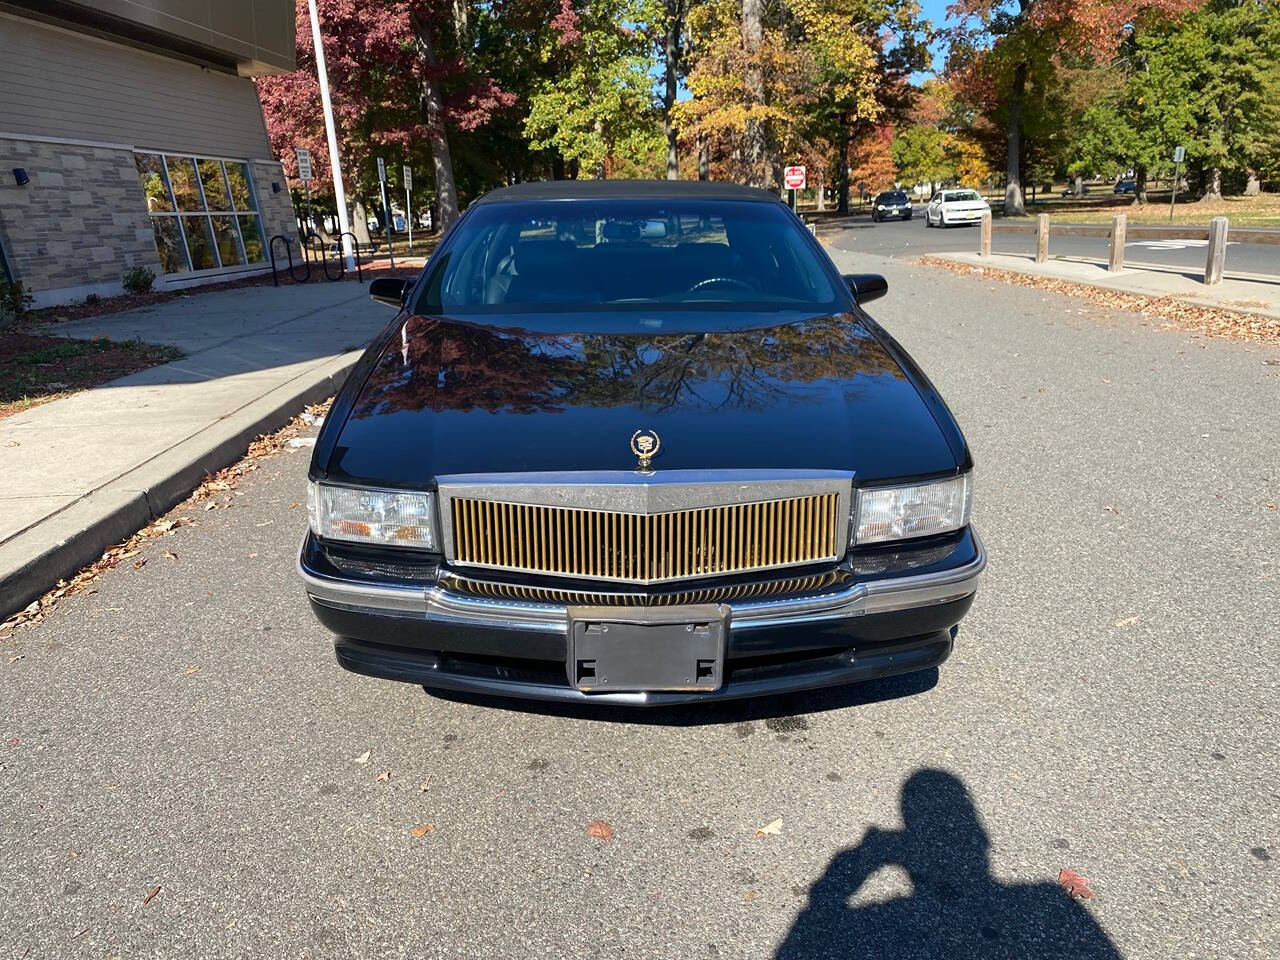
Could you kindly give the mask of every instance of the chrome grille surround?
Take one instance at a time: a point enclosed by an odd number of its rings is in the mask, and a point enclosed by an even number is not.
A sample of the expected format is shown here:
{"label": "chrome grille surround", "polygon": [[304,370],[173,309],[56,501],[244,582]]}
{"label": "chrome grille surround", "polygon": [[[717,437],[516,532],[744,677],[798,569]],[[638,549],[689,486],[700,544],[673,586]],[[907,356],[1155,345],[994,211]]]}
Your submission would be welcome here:
{"label": "chrome grille surround", "polygon": [[446,560],[450,565],[516,572],[559,578],[641,584],[668,583],[837,561],[847,549],[853,474],[839,471],[670,471],[649,473],[619,471],[445,476],[438,478],[440,521]]}

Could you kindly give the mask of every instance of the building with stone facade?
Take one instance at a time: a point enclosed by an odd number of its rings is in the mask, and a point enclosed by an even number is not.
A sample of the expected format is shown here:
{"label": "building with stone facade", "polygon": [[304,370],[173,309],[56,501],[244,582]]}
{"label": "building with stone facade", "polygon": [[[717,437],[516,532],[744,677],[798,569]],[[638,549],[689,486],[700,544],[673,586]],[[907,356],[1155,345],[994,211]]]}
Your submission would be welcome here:
{"label": "building with stone facade", "polygon": [[154,271],[157,289],[203,283],[266,270],[271,236],[296,236],[297,224],[281,165],[272,155],[253,77],[295,69],[295,8],[293,0],[0,0],[0,280],[19,280],[40,306],[120,293],[123,274],[138,266]]}

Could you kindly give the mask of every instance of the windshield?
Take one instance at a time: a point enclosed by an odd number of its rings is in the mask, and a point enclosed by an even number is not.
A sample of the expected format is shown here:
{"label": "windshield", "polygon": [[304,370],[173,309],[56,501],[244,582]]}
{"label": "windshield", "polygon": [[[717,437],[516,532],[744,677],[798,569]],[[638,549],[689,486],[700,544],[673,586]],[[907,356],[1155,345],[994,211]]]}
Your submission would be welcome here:
{"label": "windshield", "polygon": [[944,202],[951,201],[978,201],[982,199],[976,191],[970,190],[961,190],[948,193],[944,196]]}
{"label": "windshield", "polygon": [[890,192],[881,194],[877,199],[877,202],[886,203],[904,203],[909,202],[904,192]]}
{"label": "windshield", "polygon": [[564,200],[483,204],[466,215],[414,307],[419,314],[476,314],[518,311],[587,310],[605,305],[686,308],[799,309],[828,312],[841,308],[827,268],[804,229],[781,204],[726,201]]}

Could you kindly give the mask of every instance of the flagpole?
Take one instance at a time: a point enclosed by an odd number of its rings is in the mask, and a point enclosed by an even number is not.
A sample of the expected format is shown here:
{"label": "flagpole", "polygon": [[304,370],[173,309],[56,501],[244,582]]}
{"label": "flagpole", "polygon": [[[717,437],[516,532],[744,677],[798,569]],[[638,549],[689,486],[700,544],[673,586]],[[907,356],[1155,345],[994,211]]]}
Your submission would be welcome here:
{"label": "flagpole", "polygon": [[329,86],[316,0],[308,0],[316,64],[323,109],[338,217],[343,252],[346,260],[346,269],[351,270],[355,268],[351,243],[350,226],[341,171],[338,144],[330,97]]}

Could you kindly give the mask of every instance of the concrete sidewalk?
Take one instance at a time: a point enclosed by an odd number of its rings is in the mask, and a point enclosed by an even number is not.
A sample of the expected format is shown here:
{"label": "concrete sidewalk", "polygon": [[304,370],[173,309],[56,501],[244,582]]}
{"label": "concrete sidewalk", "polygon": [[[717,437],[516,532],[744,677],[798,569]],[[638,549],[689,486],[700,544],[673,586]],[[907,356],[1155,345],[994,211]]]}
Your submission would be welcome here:
{"label": "concrete sidewalk", "polygon": [[364,283],[342,282],[280,287],[251,287],[205,294],[106,317],[49,326],[48,333],[77,338],[100,336],[177,345],[189,356],[0,420],[0,619],[16,611],[184,498],[205,476],[237,460],[256,436],[280,426],[304,407],[334,393],[364,346],[391,317],[391,311],[370,302]]}
{"label": "concrete sidewalk", "polygon": [[1124,269],[1114,273],[1107,271],[1106,262],[1077,258],[1051,257],[1043,264],[1036,264],[1032,255],[994,254],[984,257],[974,252],[947,252],[928,255],[967,264],[1080,283],[1103,289],[1155,297],[1169,297],[1204,307],[1226,309],[1280,319],[1280,271],[1275,276],[1228,274],[1219,285],[1208,286],[1191,275],[1165,265],[1127,263]]}

